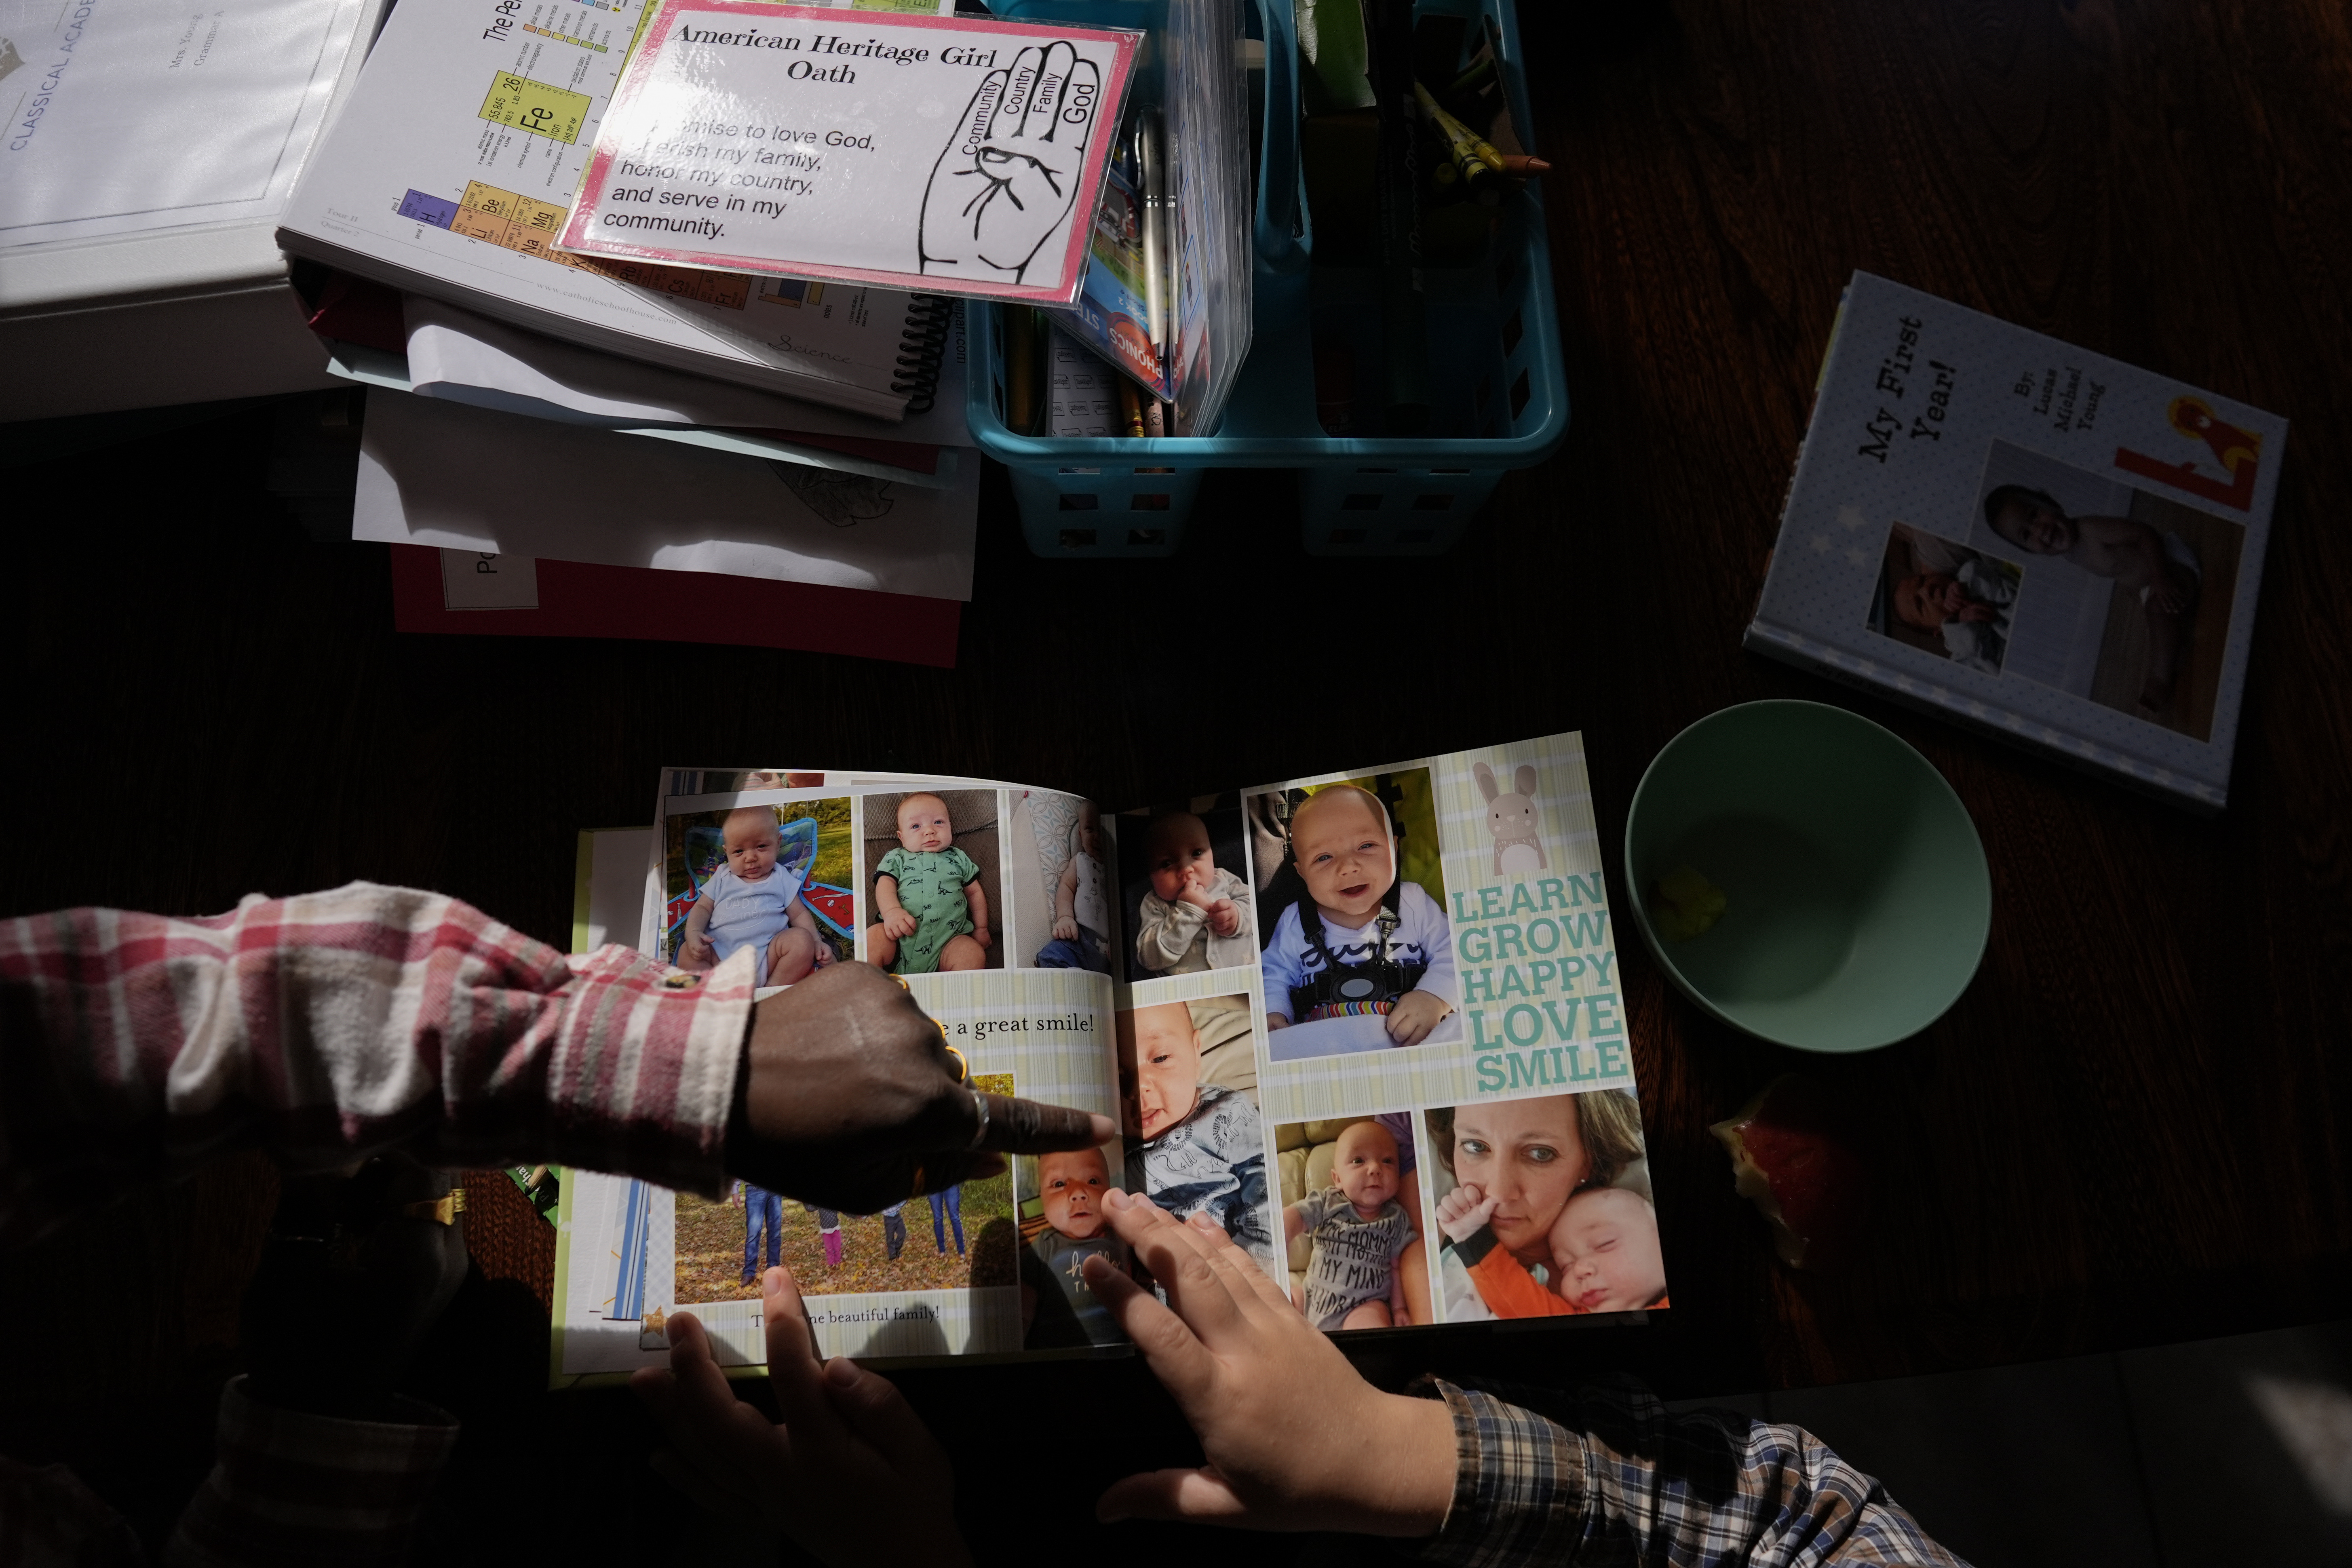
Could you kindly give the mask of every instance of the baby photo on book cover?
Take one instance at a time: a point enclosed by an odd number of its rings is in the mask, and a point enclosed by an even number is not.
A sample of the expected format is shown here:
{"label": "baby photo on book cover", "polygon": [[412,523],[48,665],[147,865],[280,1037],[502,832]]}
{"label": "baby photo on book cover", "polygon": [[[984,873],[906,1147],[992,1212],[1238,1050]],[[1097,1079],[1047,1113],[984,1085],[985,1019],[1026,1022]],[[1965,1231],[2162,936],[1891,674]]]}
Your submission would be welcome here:
{"label": "baby photo on book cover", "polygon": [[1446,1322],[1655,1310],[1669,1305],[1638,1102],[1631,1091],[1612,1089],[1490,1102],[1424,1112],[1433,1166],[1433,1223],[1439,1234],[1442,1311]]}
{"label": "baby photo on book cover", "polygon": [[868,868],[869,924],[865,933],[866,960],[897,976],[1006,967],[998,830],[999,791],[966,789],[866,795],[862,802],[865,863]]}
{"label": "baby photo on book cover", "polygon": [[821,967],[852,956],[854,925],[851,801],[845,797],[680,814],[667,820],[664,852],[667,905],[661,942],[664,957],[682,969],[704,973],[747,946],[757,952],[758,986],[790,986]]}
{"label": "baby photo on book cover", "polygon": [[1255,794],[1244,798],[1263,945],[1260,959],[1273,1061],[1286,1061],[1460,1040],[1459,1001],[1431,772],[1423,767],[1357,779]]}
{"label": "baby photo on book cover", "polygon": [[1868,627],[1878,634],[1988,674],[2000,674],[2008,655],[2022,572],[2017,566],[1900,522],[1891,525],[1886,550],[1869,609]]}
{"label": "baby photo on book cover", "polygon": [[1244,824],[1238,794],[1229,792],[1125,813],[1118,820],[1119,883],[1126,929],[1133,934],[1124,951],[1126,978],[1130,982],[1255,965],[1260,961],[1255,895],[1244,858]]}
{"label": "baby photo on book cover", "polygon": [[2027,559],[2033,585],[2031,608],[2013,642],[2009,672],[2200,740],[2210,740],[2246,528],[2242,524],[1999,440],[1990,442],[1968,536],[1971,544]]}
{"label": "baby photo on book cover", "polygon": [[1327,1332],[1433,1323],[1412,1113],[1398,1113],[1284,1124],[1276,1129],[1275,1145],[1288,1271],[1286,1282],[1296,1305],[1313,1325]]}

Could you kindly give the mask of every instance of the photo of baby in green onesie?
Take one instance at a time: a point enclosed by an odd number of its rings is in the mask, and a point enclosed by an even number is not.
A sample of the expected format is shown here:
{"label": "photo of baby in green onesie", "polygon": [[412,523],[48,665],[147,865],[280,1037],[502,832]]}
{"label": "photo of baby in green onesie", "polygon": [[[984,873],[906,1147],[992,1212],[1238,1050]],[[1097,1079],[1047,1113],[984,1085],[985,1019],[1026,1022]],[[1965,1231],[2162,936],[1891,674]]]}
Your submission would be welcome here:
{"label": "photo of baby in green onesie", "polygon": [[[940,793],[916,792],[898,798],[890,818],[895,843],[877,861],[870,895],[875,921],[866,928],[867,960],[899,976],[989,967],[994,941],[984,869],[957,841],[959,830],[947,800]],[[874,832],[874,810],[887,800],[868,797],[868,833]],[[993,860],[993,816],[991,812],[986,845]],[[959,797],[993,792],[950,791]]]}

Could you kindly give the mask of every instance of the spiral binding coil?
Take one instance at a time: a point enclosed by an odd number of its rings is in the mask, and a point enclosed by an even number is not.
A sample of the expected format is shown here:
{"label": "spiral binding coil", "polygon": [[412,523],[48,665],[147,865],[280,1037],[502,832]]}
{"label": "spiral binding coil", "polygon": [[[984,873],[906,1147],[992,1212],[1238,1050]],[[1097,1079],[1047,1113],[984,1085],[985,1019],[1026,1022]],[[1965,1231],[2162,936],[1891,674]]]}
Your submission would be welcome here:
{"label": "spiral binding coil", "polygon": [[908,397],[906,411],[909,415],[926,413],[933,407],[955,301],[941,295],[911,294],[900,351],[894,361],[898,371],[890,384],[890,391]]}

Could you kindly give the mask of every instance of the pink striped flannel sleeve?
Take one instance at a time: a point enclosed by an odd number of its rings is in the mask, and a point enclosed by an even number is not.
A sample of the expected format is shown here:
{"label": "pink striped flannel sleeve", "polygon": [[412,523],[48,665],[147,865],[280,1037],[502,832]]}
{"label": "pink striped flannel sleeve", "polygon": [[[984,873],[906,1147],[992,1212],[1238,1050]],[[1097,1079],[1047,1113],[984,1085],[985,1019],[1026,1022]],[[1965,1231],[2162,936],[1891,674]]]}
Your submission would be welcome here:
{"label": "pink striped flannel sleeve", "polygon": [[20,1241],[141,1181],[173,1177],[223,1149],[261,1143],[297,1166],[332,1167],[398,1143],[434,1165],[471,1167],[543,1161],[637,1175],[672,1187],[718,1193],[723,1134],[753,995],[748,950],[707,977],[685,977],[617,946],[574,959],[444,895],[357,883],[331,892],[276,900],[250,897],[230,914],[193,920],[86,907],[0,922],[0,1244]]}

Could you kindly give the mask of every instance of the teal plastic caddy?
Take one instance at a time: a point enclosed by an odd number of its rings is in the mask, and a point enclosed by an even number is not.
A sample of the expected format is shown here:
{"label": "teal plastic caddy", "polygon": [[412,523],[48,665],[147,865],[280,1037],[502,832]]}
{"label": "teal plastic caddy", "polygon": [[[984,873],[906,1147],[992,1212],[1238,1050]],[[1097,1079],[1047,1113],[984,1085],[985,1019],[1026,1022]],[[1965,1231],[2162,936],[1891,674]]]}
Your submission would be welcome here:
{"label": "teal plastic caddy", "polygon": [[[1295,472],[1304,548],[1324,555],[1434,555],[1449,549],[1505,473],[1541,464],[1564,438],[1570,415],[1538,181],[1505,201],[1486,265],[1426,272],[1432,374],[1439,407],[1467,408],[1482,434],[1443,438],[1329,437],[1317,421],[1312,346],[1316,325],[1361,342],[1372,308],[1371,277],[1328,268],[1310,297],[1312,222],[1304,199],[1298,141],[1297,53],[1288,0],[1253,0],[1265,39],[1264,133],[1255,208],[1253,347],[1216,436],[1153,438],[1025,436],[1004,425],[1000,310],[972,306],[967,421],[977,446],[1009,468],[1030,549],[1047,558],[1165,556],[1177,549],[1204,472],[1218,467]],[[1522,141],[1537,147],[1512,0],[1420,0],[1415,15],[1486,16],[1496,25],[1506,103]],[[994,11],[1021,19],[1154,27],[1164,15],[1164,0],[996,0]]]}

